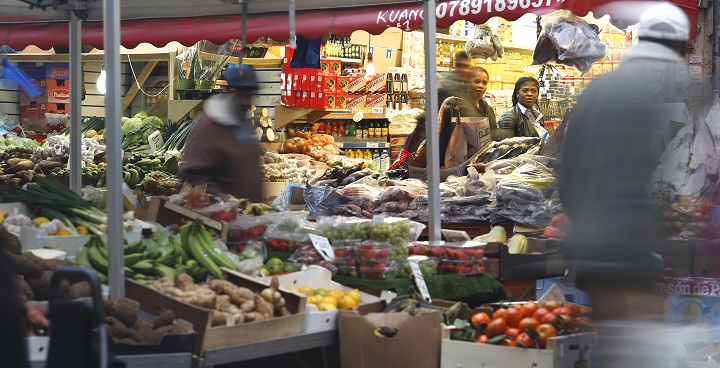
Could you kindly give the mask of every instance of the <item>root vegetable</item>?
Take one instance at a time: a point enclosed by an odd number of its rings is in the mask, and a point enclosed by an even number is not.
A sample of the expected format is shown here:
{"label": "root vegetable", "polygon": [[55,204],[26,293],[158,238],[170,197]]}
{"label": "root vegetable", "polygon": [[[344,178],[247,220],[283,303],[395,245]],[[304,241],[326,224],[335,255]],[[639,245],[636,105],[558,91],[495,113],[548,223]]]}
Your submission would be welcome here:
{"label": "root vegetable", "polygon": [[227,325],[227,320],[229,316],[229,314],[215,310],[214,309],[212,316],[212,326],[223,326]]}
{"label": "root vegetable", "polygon": [[175,286],[181,290],[184,291],[193,291],[197,289],[197,287],[194,283],[192,277],[188,275],[185,273],[181,273],[176,277]]}
{"label": "root vegetable", "polygon": [[288,316],[292,314],[289,310],[288,308],[284,307],[283,306],[280,310],[280,316]]}
{"label": "root vegetable", "polygon": [[19,172],[29,170],[33,170],[34,166],[33,162],[29,160],[24,159],[12,166],[11,166],[4,170],[5,174],[15,174]]}
{"label": "root vegetable", "polygon": [[240,305],[248,300],[252,300],[255,295],[251,290],[243,287],[239,287],[226,280],[212,280],[210,284],[210,288],[214,291],[218,293],[223,294],[230,296],[232,303],[239,306]]}
{"label": "root vegetable", "polygon": [[245,322],[245,316],[243,311],[239,309],[236,305],[230,303],[224,305],[220,307],[220,311],[223,312],[230,314],[233,318],[232,322],[234,323],[232,324],[240,324]]}
{"label": "root vegetable", "polygon": [[255,310],[255,301],[253,300],[248,300],[240,305],[240,309],[244,312],[247,313],[251,312]]}
{"label": "root vegetable", "polygon": [[175,315],[173,311],[171,310],[167,310],[157,316],[152,322],[151,325],[153,329],[157,329],[161,327],[167,326],[172,324],[175,319]]}
{"label": "root vegetable", "polygon": [[34,294],[31,287],[30,286],[25,279],[20,279],[20,281],[19,282],[22,294],[23,295],[25,296],[26,300],[33,300],[34,298]]}
{"label": "root vegetable", "polygon": [[266,319],[271,319],[274,314],[274,306],[260,296],[256,295],[255,298],[255,311],[257,312]]}
{"label": "root vegetable", "polygon": [[128,336],[128,330],[127,326],[115,318],[110,316],[106,316],[105,319],[106,327],[109,334],[113,337],[117,339],[122,339]]}
{"label": "root vegetable", "polygon": [[138,320],[138,308],[136,304],[131,303],[127,300],[123,299],[109,299],[105,305],[107,310],[109,314],[117,319],[124,324],[129,327],[133,327]]}
{"label": "root vegetable", "polygon": [[262,290],[260,294],[264,300],[272,305],[273,311],[277,309],[278,310],[284,307],[286,303],[282,295],[278,290],[279,286],[279,281],[277,277],[273,277],[270,284],[270,287]]}
{"label": "root vegetable", "polygon": [[230,298],[228,295],[218,295],[216,298],[215,309],[219,309],[220,307],[221,306],[225,304],[231,303]]}
{"label": "root vegetable", "polygon": [[69,296],[74,299],[92,296],[91,288],[89,282],[79,282],[74,284],[70,287]]}

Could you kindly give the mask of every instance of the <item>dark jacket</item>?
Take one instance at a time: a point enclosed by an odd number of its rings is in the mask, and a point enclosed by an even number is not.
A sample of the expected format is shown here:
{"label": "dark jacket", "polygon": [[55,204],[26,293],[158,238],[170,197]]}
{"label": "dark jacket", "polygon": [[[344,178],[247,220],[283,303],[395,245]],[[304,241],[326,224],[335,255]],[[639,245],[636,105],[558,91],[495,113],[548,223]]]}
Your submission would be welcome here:
{"label": "dark jacket", "polygon": [[262,199],[262,174],[259,161],[261,151],[257,140],[254,134],[252,123],[249,119],[241,119],[233,113],[232,96],[228,95],[219,95],[209,99],[204,103],[202,116],[191,133],[184,160],[180,166],[181,176],[188,180],[192,185],[207,184],[207,192],[218,195],[229,194],[237,198],[246,198],[259,203]]}
{"label": "dark jacket", "polygon": [[460,111],[461,117],[488,117],[490,129],[492,139],[495,140],[498,135],[497,122],[495,111],[489,105],[485,99],[477,99],[477,93],[463,80],[456,73],[452,72],[445,74],[438,82],[438,103],[440,107],[445,99],[453,96],[461,98],[463,107]]}
{"label": "dark jacket", "polygon": [[499,132],[496,115],[494,110],[488,103],[484,98],[478,99],[478,109],[481,117],[487,117],[489,121],[490,132],[491,134],[491,140],[495,141],[499,140]]}
{"label": "dark jacket", "polygon": [[[497,124],[499,133],[498,136],[499,140],[515,137],[540,137],[534,126],[534,121],[528,116],[522,113],[519,104],[516,104],[501,116]],[[541,124],[543,123],[543,119],[541,119]]]}
{"label": "dark jacket", "polygon": [[649,235],[650,229],[650,207],[647,190],[653,171],[657,165],[658,152],[654,150],[658,142],[651,142],[648,132],[656,128],[663,117],[657,115],[659,109],[653,104],[670,94],[663,81],[671,77],[675,64],[682,61],[677,53],[661,45],[642,41],[630,50],[617,70],[597,80],[581,94],[567,128],[561,164],[558,171],[560,195],[564,210],[571,224],[568,241],[577,253],[577,281],[579,286],[593,282],[610,285],[614,283],[651,285],[653,270],[651,266]]}

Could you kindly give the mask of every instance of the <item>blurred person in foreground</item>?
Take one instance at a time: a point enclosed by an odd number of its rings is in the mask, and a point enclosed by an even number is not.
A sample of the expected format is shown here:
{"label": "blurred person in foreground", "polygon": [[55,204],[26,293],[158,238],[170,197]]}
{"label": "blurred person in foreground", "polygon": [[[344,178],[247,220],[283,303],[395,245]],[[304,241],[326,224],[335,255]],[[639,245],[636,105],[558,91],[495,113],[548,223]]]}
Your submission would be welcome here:
{"label": "blurred person in foreground", "polygon": [[491,139],[495,141],[499,139],[499,132],[498,132],[496,115],[494,110],[488,103],[484,97],[489,83],[489,74],[486,69],[479,67],[475,70],[473,80],[471,81],[473,86],[474,84],[476,94],[474,103],[480,114],[479,116],[488,118],[491,136]]}
{"label": "blurred person in foreground", "polygon": [[660,269],[651,254],[649,184],[658,160],[657,143],[650,140],[650,132],[661,124],[664,117],[658,114],[658,103],[670,102],[672,75],[676,65],[681,62],[689,36],[690,23],[685,13],[673,5],[662,3],[645,10],[639,21],[639,41],[625,56],[618,69],[594,82],[580,97],[568,126],[559,172],[560,196],[571,225],[568,242],[575,252],[576,285],[588,293],[593,309],[593,317],[599,326],[600,342],[590,367],[673,367],[673,353],[662,338],[673,334],[663,332],[664,298],[654,291],[653,282]]}
{"label": "blurred person in foreground", "polygon": [[483,116],[478,108],[475,87],[472,83],[476,70],[472,66],[472,60],[465,51],[459,51],[455,53],[455,68],[451,71],[444,74],[438,81],[438,106],[442,106],[443,101],[452,96],[462,98],[460,113],[461,117],[476,117]]}
{"label": "blurred person in foreground", "polygon": [[515,137],[535,137],[546,138],[547,132],[544,128],[544,118],[537,106],[540,89],[539,82],[535,78],[526,76],[518,79],[515,85],[512,97],[513,106],[502,115],[497,123],[499,140]]}
{"label": "blurred person in foreground", "polygon": [[239,67],[228,68],[226,75],[228,85],[234,88],[233,92],[214,95],[204,102],[202,116],[191,132],[184,162],[180,166],[181,176],[194,185],[207,184],[207,192],[225,198],[247,198],[254,202],[261,202],[262,175],[259,161],[260,149],[254,130],[250,109],[254,92],[259,88],[254,70],[246,65]]}

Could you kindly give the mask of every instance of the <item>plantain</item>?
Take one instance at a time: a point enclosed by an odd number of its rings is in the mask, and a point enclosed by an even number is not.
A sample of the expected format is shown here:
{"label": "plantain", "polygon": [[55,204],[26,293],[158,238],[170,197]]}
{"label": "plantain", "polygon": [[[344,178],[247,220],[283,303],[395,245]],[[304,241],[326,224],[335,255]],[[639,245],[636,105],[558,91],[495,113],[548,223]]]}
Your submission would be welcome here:
{"label": "plantain", "polygon": [[90,263],[94,269],[98,271],[103,273],[107,273],[108,267],[107,259],[103,257],[98,248],[94,246],[89,248],[88,254]]}
{"label": "plantain", "polygon": [[153,271],[157,276],[162,277],[166,277],[171,280],[174,281],[176,276],[176,270],[173,268],[166,266],[162,264],[156,264],[153,269]]}
{"label": "plantain", "polygon": [[203,248],[213,262],[219,266],[228,268],[232,270],[237,270],[237,267],[233,261],[215,244],[210,235],[203,227],[202,225],[198,224],[197,227],[198,228],[197,232],[202,243]]}
{"label": "plantain", "polygon": [[124,265],[127,266],[131,266],[137,263],[142,260],[143,260],[144,257],[142,253],[135,253],[133,254],[129,254],[124,256]]}
{"label": "plantain", "polygon": [[90,267],[92,268],[92,266],[89,259],[89,248],[86,246],[82,246],[78,249],[75,260],[76,264],[83,266]]}
{"label": "plantain", "polygon": [[198,224],[193,224],[191,230],[188,235],[188,247],[191,255],[198,263],[207,269],[212,276],[218,279],[223,279],[222,272],[218,266],[203,249],[201,235],[198,230],[200,230]]}

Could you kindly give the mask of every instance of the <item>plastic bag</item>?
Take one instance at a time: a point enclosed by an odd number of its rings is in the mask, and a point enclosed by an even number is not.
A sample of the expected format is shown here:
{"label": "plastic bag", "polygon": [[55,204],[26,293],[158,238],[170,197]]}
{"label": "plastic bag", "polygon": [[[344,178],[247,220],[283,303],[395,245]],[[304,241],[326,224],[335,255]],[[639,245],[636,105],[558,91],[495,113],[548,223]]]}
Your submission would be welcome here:
{"label": "plastic bag", "polygon": [[496,60],[504,54],[504,49],[498,36],[492,32],[491,28],[485,24],[480,24],[475,27],[473,39],[467,42],[465,46],[465,50],[471,58],[490,58],[494,61]]}
{"label": "plastic bag", "polygon": [[304,190],[304,194],[305,202],[309,211],[312,216],[332,215],[340,213],[339,206],[347,204],[348,200],[341,197],[336,188],[328,187],[306,187]]}
{"label": "plastic bag", "polygon": [[678,196],[676,202],[669,206],[663,213],[664,218],[668,220],[673,220],[681,222],[686,222],[709,221],[712,214],[713,204],[707,199],[702,197],[690,196]]}
{"label": "plastic bag", "polygon": [[266,235],[267,245],[271,248],[279,251],[288,252],[293,252],[297,249],[304,246],[312,245],[309,235],[291,232],[277,231]]}
{"label": "plastic bag", "polygon": [[561,64],[572,66],[578,69],[584,74],[588,72],[594,62],[604,57],[606,48],[598,36],[597,26],[592,26],[580,18],[567,11],[561,11],[552,16],[546,17],[543,27],[544,32],[538,40],[533,56],[533,65],[545,64],[550,61],[555,61]]}
{"label": "plastic bag", "polygon": [[427,188],[422,188],[406,186],[392,186],[387,188],[377,197],[376,202],[391,202],[405,200],[413,200],[418,197],[427,193]]}
{"label": "plastic bag", "polygon": [[407,210],[410,200],[406,199],[401,200],[388,202],[382,202],[376,207],[371,211],[375,214],[386,213],[401,213]]}
{"label": "plastic bag", "polygon": [[300,188],[304,189],[305,185],[298,183],[291,183],[272,201],[272,208],[277,210],[281,212],[286,212],[290,210],[291,200],[293,193],[296,188]]}
{"label": "plastic bag", "polygon": [[290,68],[307,68],[320,69],[320,47],[322,43],[322,36],[312,40],[306,38],[298,35],[296,37],[296,48],[293,54],[290,64]]}
{"label": "plastic bag", "polygon": [[317,265],[326,268],[331,271],[334,276],[337,272],[337,268],[332,262],[326,261],[318,251],[313,247],[313,246],[309,245],[298,248],[288,259],[288,261],[294,263],[307,266],[313,265]]}
{"label": "plastic bag", "polygon": [[205,208],[196,210],[195,212],[202,214],[214,220],[222,222],[226,222],[231,221],[237,218],[238,210],[238,202],[225,202],[221,203],[217,203],[209,206]]}
{"label": "plastic bag", "polygon": [[261,217],[247,216],[241,216],[229,223],[228,226],[227,245],[232,250],[242,251],[249,241],[262,238],[268,230],[269,226],[265,223]]}
{"label": "plastic bag", "polygon": [[287,212],[284,212],[269,214],[261,216],[261,220],[266,224],[275,226],[269,228],[269,234],[274,231],[283,232],[295,232],[308,224],[307,218],[308,212],[306,211],[291,211]]}

